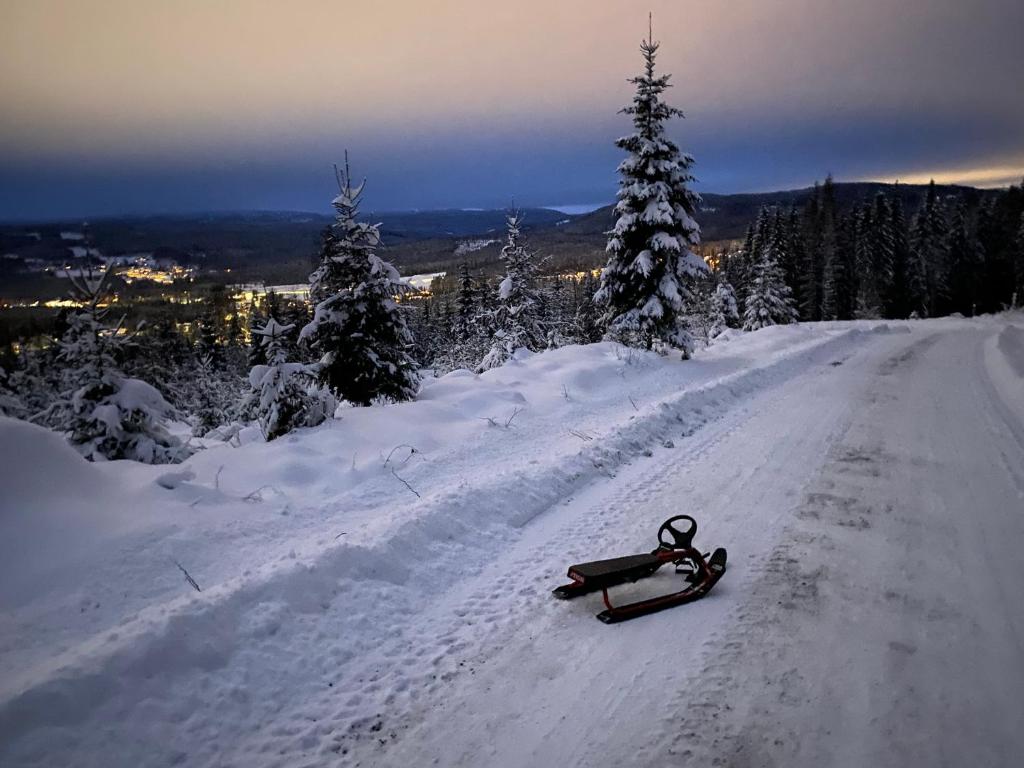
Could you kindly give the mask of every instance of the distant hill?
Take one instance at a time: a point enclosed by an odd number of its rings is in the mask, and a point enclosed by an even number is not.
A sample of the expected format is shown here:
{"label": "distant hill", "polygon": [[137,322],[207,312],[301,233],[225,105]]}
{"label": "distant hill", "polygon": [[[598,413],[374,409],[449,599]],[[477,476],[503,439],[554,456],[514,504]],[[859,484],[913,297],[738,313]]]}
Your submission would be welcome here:
{"label": "distant hill", "polygon": [[[394,244],[407,241],[450,237],[459,238],[499,233],[504,232],[506,211],[498,209],[444,209],[426,211],[366,213],[365,219],[382,224],[382,236],[385,241]],[[522,210],[525,230],[552,226],[571,217],[547,208],[527,208]]]}
{"label": "distant hill", "polygon": [[[89,220],[89,235],[93,245],[106,255],[153,253],[212,270],[231,269],[232,280],[246,281],[291,282],[305,279],[317,256],[321,231],[333,221],[333,216],[320,213],[259,211],[255,212],[216,212],[200,214],[111,217]],[[382,238],[389,257],[401,266],[418,269],[417,265],[449,262],[462,242],[474,238],[500,238],[505,224],[505,210],[456,210],[369,212],[362,218],[382,225]],[[82,221],[57,221],[41,223],[0,225],[0,255],[10,253],[20,257],[56,262],[69,258],[72,246],[81,246],[81,240],[66,237],[82,233]],[[571,217],[550,209],[531,208],[524,210],[525,232],[550,227]]]}
{"label": "distant hill", "polygon": [[[784,191],[725,195],[704,192],[702,208],[697,218],[702,230],[702,239],[706,242],[742,238],[748,225],[754,220],[762,206],[801,207],[805,205],[813,193],[814,187]],[[841,212],[856,204],[872,198],[879,192],[898,193],[909,216],[914,213],[927,192],[927,185],[889,184],[874,182],[835,183],[837,202]],[[609,205],[577,218],[564,227],[564,232],[586,236],[595,236],[607,231],[614,223],[613,205]],[[938,193],[943,196],[965,196],[972,198],[989,193],[972,187],[952,185],[936,185]]]}
{"label": "distant hill", "polygon": [[[320,233],[333,219],[324,213],[272,212],[225,212],[170,216],[130,216],[92,220],[89,229],[94,246],[109,255],[150,252],[200,266],[201,271],[233,281],[295,282],[305,280],[317,256]],[[466,259],[477,269],[496,271],[504,224],[505,210],[445,210],[365,213],[364,219],[381,223],[386,255],[406,274],[447,270]],[[524,232],[531,246],[547,259],[548,268],[593,266],[603,261],[605,234],[615,221],[611,204],[587,214],[574,216],[543,208],[526,208]],[[698,217],[704,242],[742,238],[762,206],[803,207],[814,188],[774,192],[726,195],[706,193]],[[0,253],[55,262],[69,257],[71,247],[82,243],[61,236],[82,230],[79,220],[30,224],[0,225]],[[898,191],[909,217],[918,208],[927,188],[923,185],[894,185],[869,182],[835,184],[837,198],[841,211],[882,191]],[[989,193],[969,187],[943,185],[938,187],[941,195],[963,195],[972,198]]]}

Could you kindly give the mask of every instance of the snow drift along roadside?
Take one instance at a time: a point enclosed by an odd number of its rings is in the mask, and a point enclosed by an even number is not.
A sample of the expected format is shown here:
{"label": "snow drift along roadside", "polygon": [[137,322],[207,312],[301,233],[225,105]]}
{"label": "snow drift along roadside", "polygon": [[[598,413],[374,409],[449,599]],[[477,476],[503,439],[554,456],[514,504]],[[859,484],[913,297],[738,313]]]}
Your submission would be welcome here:
{"label": "snow drift along roadside", "polygon": [[[195,670],[214,671],[229,664],[238,650],[268,632],[266,621],[252,622],[251,607],[282,604],[299,613],[318,613],[330,606],[348,619],[340,631],[359,633],[359,646],[372,647],[375,634],[387,635],[402,618],[387,599],[409,590],[418,595],[441,592],[468,571],[477,571],[516,529],[593,480],[613,472],[621,464],[695,432],[754,391],[785,380],[814,364],[828,364],[859,341],[861,330],[813,334],[770,358],[767,364],[738,371],[673,394],[626,417],[602,435],[578,442],[559,453],[537,453],[543,461],[505,473],[482,470],[474,477],[429,494],[407,509],[387,536],[315,546],[300,558],[284,557],[202,592],[147,608],[129,622],[73,648],[30,672],[0,700],[0,743],[39,727],[75,722],[106,701],[115,699],[123,706],[160,694],[170,680]],[[748,342],[749,335],[728,344]]]}

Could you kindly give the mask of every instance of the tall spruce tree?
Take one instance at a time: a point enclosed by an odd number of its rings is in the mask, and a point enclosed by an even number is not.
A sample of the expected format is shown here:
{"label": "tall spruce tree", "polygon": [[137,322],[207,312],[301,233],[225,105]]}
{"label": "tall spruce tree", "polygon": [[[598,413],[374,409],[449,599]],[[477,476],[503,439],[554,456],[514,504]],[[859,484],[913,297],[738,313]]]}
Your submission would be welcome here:
{"label": "tall spruce tree", "polygon": [[476,279],[471,273],[467,261],[460,265],[455,298],[453,326],[450,332],[451,341],[446,361],[442,366],[451,369],[475,367],[486,350],[489,339],[482,332],[480,320],[481,310],[481,290]]}
{"label": "tall spruce tree", "polygon": [[856,270],[858,277],[858,288],[855,313],[858,318],[879,318],[881,313],[881,299],[877,291],[878,281],[874,273],[875,258],[878,247],[877,237],[878,233],[874,219],[874,207],[869,204],[864,204],[859,207],[854,219],[854,242]]}
{"label": "tall spruce tree", "polygon": [[892,318],[907,318],[913,310],[911,306],[910,271],[911,258],[907,228],[902,202],[897,191],[889,200],[889,229],[891,240],[891,277],[887,294],[886,316]]}
{"label": "tall spruce tree", "polygon": [[[790,287],[790,291],[793,298],[793,304],[799,311],[803,305],[804,282],[802,279],[804,267],[807,263],[807,245],[804,239],[804,223],[797,208],[791,208],[785,222],[786,236],[786,259],[782,265],[782,269],[785,274],[785,284]],[[812,305],[812,310],[806,313],[801,312],[801,316],[807,319],[821,319],[821,299],[819,295]],[[820,285],[816,288],[820,294]]]}
{"label": "tall spruce tree", "polygon": [[858,252],[857,257],[859,284],[857,315],[862,318],[878,318],[885,315],[892,281],[894,240],[892,230],[892,216],[888,199],[884,194],[878,193],[872,203],[865,203],[861,211],[857,239]]}
{"label": "tall spruce tree", "polygon": [[826,260],[822,251],[822,193],[821,188],[816,181],[812,193],[805,206],[803,213],[803,244],[802,261],[798,264],[800,292],[797,305],[802,320],[816,320],[821,319],[824,304],[825,276],[825,266]]}
{"label": "tall spruce tree", "polygon": [[412,339],[396,297],[405,290],[396,269],[374,253],[380,244],[379,226],[357,221],[358,208],[365,181],[353,189],[346,152],[345,170],[335,169],[340,192],[333,202],[336,214],[331,237],[324,239],[318,268],[310,275],[310,298],[315,307],[313,319],[302,329],[300,336],[320,357],[320,380],[337,396],[356,405],[367,406],[378,398],[400,401],[415,398],[419,383],[418,367],[409,353]]}
{"label": "tall spruce tree", "polygon": [[840,216],[836,202],[833,178],[829,174],[823,186],[819,225],[816,233],[817,243],[814,248],[819,254],[819,267],[821,271],[821,318],[825,320],[848,320],[854,318],[856,303],[857,283],[856,260],[853,221],[847,217]]}
{"label": "tall spruce tree", "polygon": [[[727,279],[737,290],[738,309],[742,315],[745,305],[746,287],[748,282],[755,255],[758,249],[758,238],[755,221],[748,225],[743,245],[740,251],[730,258],[730,268],[727,274]],[[731,265],[734,258],[736,262],[735,267]]]}
{"label": "tall spruce tree", "polygon": [[910,293],[911,312],[916,311],[924,316],[935,316],[941,307],[946,289],[946,251],[947,227],[944,209],[932,179],[929,185],[925,200],[915,219],[911,240],[911,258],[908,281]]}
{"label": "tall spruce tree", "polygon": [[629,80],[637,87],[632,105],[621,111],[632,116],[634,133],[619,139],[615,145],[629,154],[618,167],[621,177],[615,210],[618,218],[607,242],[608,261],[601,275],[601,286],[595,298],[605,306],[604,320],[610,336],[627,344],[650,349],[657,343],[681,348],[686,357],[693,343],[682,322],[691,294],[691,279],[707,271],[705,264],[690,250],[699,243],[699,228],[694,218],[700,197],[686,186],[695,179],[690,172],[693,157],[681,153],[675,143],[665,136],[665,123],[674,116],[682,116],[682,111],[663,102],[662,94],[669,86],[669,75],[655,76],[655,60],[659,45],[650,34],[640,47],[645,63],[644,74]]}
{"label": "tall spruce tree", "polygon": [[946,262],[948,266],[947,288],[948,306],[949,311],[971,316],[976,313],[979,289],[979,282],[982,266],[982,256],[979,245],[971,230],[967,202],[961,198],[956,206],[950,225],[946,249]]}
{"label": "tall spruce tree", "polygon": [[521,241],[522,215],[514,210],[506,217],[506,242],[500,255],[507,271],[497,290],[497,305],[490,315],[489,324],[493,329],[491,348],[479,363],[477,370],[481,372],[500,366],[509,360],[518,349],[539,351],[545,348],[547,341],[541,315],[540,296],[536,281],[537,266],[533,255]]}

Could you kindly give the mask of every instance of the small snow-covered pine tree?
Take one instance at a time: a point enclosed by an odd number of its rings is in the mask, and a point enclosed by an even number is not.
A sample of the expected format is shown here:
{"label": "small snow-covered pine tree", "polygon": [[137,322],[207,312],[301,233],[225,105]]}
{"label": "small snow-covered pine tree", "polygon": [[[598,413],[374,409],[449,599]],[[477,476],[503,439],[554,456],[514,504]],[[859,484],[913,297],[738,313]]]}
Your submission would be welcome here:
{"label": "small snow-covered pine tree", "polygon": [[789,289],[786,284],[783,272],[775,257],[776,241],[783,233],[776,231],[770,232],[766,242],[763,242],[752,266],[748,284],[743,329],[749,331],[779,324],[786,324],[796,322],[798,314],[793,307]]}
{"label": "small snow-covered pine tree", "polygon": [[661,96],[669,86],[669,75],[655,76],[655,59],[659,45],[651,35],[640,45],[646,66],[643,74],[630,80],[637,88],[632,105],[622,110],[633,117],[634,133],[615,141],[629,156],[618,165],[621,177],[615,210],[618,218],[607,242],[608,261],[601,275],[601,286],[595,298],[605,306],[604,320],[609,336],[629,345],[650,349],[657,343],[681,348],[686,356],[693,343],[685,327],[693,277],[707,272],[705,263],[690,250],[699,243],[699,228],[694,218],[700,197],[686,186],[694,179],[690,171],[694,158],[684,153],[665,135],[665,124],[671,117],[682,116],[682,111],[663,102]]}
{"label": "small snow-covered pine tree", "polygon": [[732,285],[723,279],[716,284],[713,300],[713,319],[710,334],[712,339],[716,337],[729,328],[740,328],[740,322],[735,291]]}
{"label": "small snow-covered pine tree", "polygon": [[451,343],[446,368],[453,369],[475,367],[487,349],[488,338],[482,333],[479,318],[481,311],[481,291],[477,280],[471,273],[467,262],[463,262],[460,267],[455,301],[453,327],[450,331]]}
{"label": "small snow-covered pine tree", "polygon": [[214,358],[209,355],[202,355],[190,366],[192,379],[185,387],[191,394],[192,408],[193,436],[204,436],[230,421],[230,411],[237,402],[244,385],[243,380],[229,371],[218,369]]}
{"label": "small snow-covered pine tree", "polygon": [[287,361],[287,335],[294,330],[294,325],[282,326],[271,316],[264,327],[254,331],[261,339],[267,363],[253,366],[249,379],[251,391],[240,409],[257,419],[267,442],[273,440],[299,427],[317,426],[332,414],[336,404],[332,395],[316,385],[317,366]]}
{"label": "small snow-covered pine tree", "polygon": [[89,275],[71,278],[73,297],[82,305],[70,317],[68,327],[59,342],[58,361],[63,365],[62,390],[59,400],[38,417],[49,426],[66,433],[71,443],[89,460],[128,459],[149,463],[167,463],[181,461],[192,451],[167,431],[164,420],[174,413],[173,408],[153,386],[141,380],[126,377],[118,367],[116,356],[117,348],[123,343],[121,326],[109,327],[104,323],[108,310],[102,307],[112,269],[108,269],[99,276]]}
{"label": "small snow-covered pine tree", "polygon": [[533,255],[521,241],[521,214],[514,210],[506,218],[506,242],[501,252],[501,257],[507,271],[497,290],[497,305],[490,315],[489,321],[493,330],[491,347],[478,365],[479,373],[502,365],[510,359],[517,350],[523,348],[533,351],[540,351],[546,347],[546,334],[541,320],[539,294],[536,284],[536,266]]}
{"label": "small snow-covered pine tree", "polygon": [[476,281],[470,270],[468,262],[464,261],[460,264],[456,297],[456,328],[453,330],[458,341],[466,341],[475,335],[477,326],[476,322],[479,306],[478,290]]}
{"label": "small snow-covered pine tree", "polygon": [[346,155],[345,171],[336,170],[340,192],[333,202],[337,216],[330,237],[323,240],[320,266],[310,275],[310,297],[315,306],[313,319],[302,329],[300,336],[320,357],[319,379],[338,396],[356,405],[367,406],[378,398],[400,401],[415,398],[420,378],[418,368],[409,352],[413,341],[397,298],[405,289],[395,268],[374,253],[380,244],[379,226],[357,221],[358,208],[365,181],[353,189]]}

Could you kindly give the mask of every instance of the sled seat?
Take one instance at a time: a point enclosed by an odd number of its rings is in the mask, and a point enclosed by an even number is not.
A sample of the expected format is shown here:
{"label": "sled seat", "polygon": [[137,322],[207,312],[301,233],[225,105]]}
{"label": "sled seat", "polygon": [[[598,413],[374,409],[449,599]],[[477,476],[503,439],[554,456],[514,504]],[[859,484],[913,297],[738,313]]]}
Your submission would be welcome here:
{"label": "sled seat", "polygon": [[653,554],[639,554],[622,557],[588,562],[569,566],[568,576],[576,582],[597,589],[643,578],[654,573],[665,561]]}

